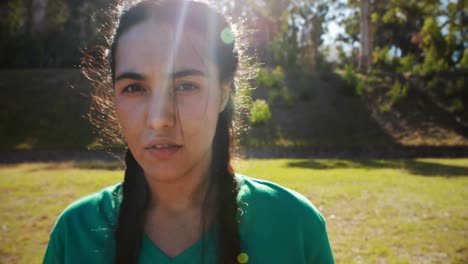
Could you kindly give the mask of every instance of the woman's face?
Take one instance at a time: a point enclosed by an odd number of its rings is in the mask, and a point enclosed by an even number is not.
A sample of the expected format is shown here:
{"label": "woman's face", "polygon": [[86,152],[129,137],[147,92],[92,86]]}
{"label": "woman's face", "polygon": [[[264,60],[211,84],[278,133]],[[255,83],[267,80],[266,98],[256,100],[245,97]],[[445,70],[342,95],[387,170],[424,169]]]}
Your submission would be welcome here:
{"label": "woman's face", "polygon": [[143,169],[149,181],[168,181],[194,173],[207,174],[212,155],[212,143],[215,133],[218,115],[225,107],[228,95],[227,86],[221,88],[217,78],[218,72],[209,55],[209,46],[204,37],[189,28],[182,29],[179,35],[172,26],[147,21],[132,27],[122,35],[118,41],[115,56],[115,104],[117,117],[129,147],[137,161]]}

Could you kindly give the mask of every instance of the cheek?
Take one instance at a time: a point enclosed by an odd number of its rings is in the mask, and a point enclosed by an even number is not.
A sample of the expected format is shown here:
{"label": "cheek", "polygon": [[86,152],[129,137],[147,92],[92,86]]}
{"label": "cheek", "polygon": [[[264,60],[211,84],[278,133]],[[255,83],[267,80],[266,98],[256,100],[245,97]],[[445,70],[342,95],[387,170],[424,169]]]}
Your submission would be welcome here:
{"label": "cheek", "polygon": [[207,113],[212,110],[212,105],[215,100],[215,96],[212,91],[204,91],[192,94],[184,95],[178,95],[176,99],[177,106],[178,108],[179,114],[185,118],[191,118],[200,120],[205,118]]}
{"label": "cheek", "polygon": [[141,113],[141,107],[138,107],[138,105],[133,104],[125,100],[120,100],[116,99],[115,104],[116,114],[117,120],[121,127],[123,135],[128,139],[131,135],[135,133],[136,129],[137,128],[143,113]]}
{"label": "cheek", "polygon": [[186,143],[190,145],[198,151],[196,152],[205,152],[211,148],[216,130],[217,121],[218,117],[217,111],[213,109],[206,109],[207,112],[203,111],[204,115],[197,119],[186,119],[181,122],[184,140]]}
{"label": "cheek", "polygon": [[219,113],[220,104],[219,93],[213,93],[210,95],[206,94],[195,99],[186,100],[181,98],[178,98],[178,108],[181,126],[185,134],[205,134],[208,138],[215,132],[217,120]]}

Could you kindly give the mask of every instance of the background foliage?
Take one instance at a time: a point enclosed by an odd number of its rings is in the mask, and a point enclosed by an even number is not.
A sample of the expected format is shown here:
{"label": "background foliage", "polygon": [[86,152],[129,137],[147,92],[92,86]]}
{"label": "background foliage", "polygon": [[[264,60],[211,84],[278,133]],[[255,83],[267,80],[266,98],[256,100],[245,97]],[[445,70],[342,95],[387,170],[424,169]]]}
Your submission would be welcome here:
{"label": "background foliage", "polygon": [[[271,112],[271,117],[255,125],[249,139],[243,142],[262,142],[268,145],[316,145],[320,142],[353,142],[357,144],[371,144],[365,140],[348,139],[359,134],[366,138],[381,142],[383,137],[365,136],[369,127],[375,127],[359,115],[368,114],[396,144],[465,144],[468,140],[468,0],[396,0],[386,1],[364,0],[234,0],[221,0],[212,3],[231,16],[234,23],[241,23],[249,30],[250,54],[257,57],[261,67],[254,85],[259,89],[252,93],[253,100],[264,100]],[[45,114],[34,118],[35,104],[26,103],[20,98],[35,86],[42,95],[40,104],[68,104],[62,97],[54,98],[54,89],[60,90],[65,98],[74,98],[76,90],[64,92],[77,82],[82,94],[88,94],[90,87],[82,80],[67,81],[69,74],[57,69],[78,68],[83,50],[106,43],[104,36],[106,26],[110,23],[109,9],[117,0],[76,1],[71,0],[8,0],[0,2],[0,67],[3,71],[0,85],[4,91],[13,86],[6,95],[16,99],[4,106],[5,111],[0,120],[9,130],[0,146],[7,149],[30,148],[87,147],[97,140],[84,123],[63,121],[74,111],[79,116],[86,116],[87,100],[77,100],[82,103],[71,112],[61,111],[54,116]],[[87,132],[86,140],[63,142],[54,141],[54,133],[47,130],[48,125],[58,123],[54,130],[58,136],[64,124],[71,124],[65,130]],[[51,90],[47,89],[46,75],[56,79]],[[370,64],[363,64],[366,52],[370,52]],[[349,131],[346,139],[334,129]],[[30,120],[22,120],[23,113],[30,112]],[[23,143],[40,141],[50,143],[36,144]],[[403,119],[414,114],[413,121]],[[37,137],[50,137],[45,141]],[[361,124],[352,121],[361,119]],[[39,131],[32,134],[24,131]],[[416,126],[417,123],[430,125]],[[364,26],[371,30],[363,31]]]}

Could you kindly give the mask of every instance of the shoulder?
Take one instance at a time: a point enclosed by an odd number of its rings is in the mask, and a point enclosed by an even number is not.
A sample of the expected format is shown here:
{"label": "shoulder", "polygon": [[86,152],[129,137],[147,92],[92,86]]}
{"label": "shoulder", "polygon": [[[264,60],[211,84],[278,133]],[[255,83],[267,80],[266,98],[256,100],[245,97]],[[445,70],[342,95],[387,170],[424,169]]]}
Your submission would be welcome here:
{"label": "shoulder", "polygon": [[52,232],[63,231],[71,226],[74,228],[81,227],[85,227],[102,226],[104,222],[107,225],[113,225],[117,216],[121,200],[121,189],[122,183],[115,184],[117,185],[110,186],[97,192],[90,194],[79,199],[68,206],[61,214],[58,219]]}
{"label": "shoulder", "polygon": [[327,235],[325,219],[316,207],[302,194],[272,182],[252,178],[236,174],[236,179],[239,184],[239,205],[241,213],[240,220],[240,230],[244,243],[245,250],[249,253],[252,263],[261,262],[269,258],[270,262],[299,263],[334,263],[333,257]]}
{"label": "shoulder", "polygon": [[71,204],[61,213],[50,235],[50,238],[43,263],[65,263],[89,260],[103,259],[107,256],[113,256],[113,252],[112,241],[121,200],[121,183],[119,183],[79,199]]}
{"label": "shoulder", "polygon": [[272,182],[253,178],[244,175],[236,174],[240,186],[239,195],[239,199],[242,207],[243,202],[248,204],[246,207],[251,210],[255,210],[254,214],[258,217],[259,213],[277,214],[280,215],[288,216],[288,221],[292,221],[303,222],[308,225],[318,226],[325,226],[325,219],[316,207],[303,195],[295,191]]}

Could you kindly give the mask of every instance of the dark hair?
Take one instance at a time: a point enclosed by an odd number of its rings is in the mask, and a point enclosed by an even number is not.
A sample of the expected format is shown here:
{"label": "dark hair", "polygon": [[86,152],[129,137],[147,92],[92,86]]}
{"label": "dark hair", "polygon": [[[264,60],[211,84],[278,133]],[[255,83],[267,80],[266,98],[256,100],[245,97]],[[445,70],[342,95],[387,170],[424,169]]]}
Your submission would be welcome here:
{"label": "dark hair", "polygon": [[[114,79],[115,62],[114,58],[119,39],[128,29],[148,19],[173,25],[177,25],[181,12],[185,7],[184,26],[208,36],[217,36],[206,41],[214,42],[213,59],[219,70],[220,87],[224,83],[231,83],[234,89],[234,78],[237,69],[239,57],[234,45],[234,41],[224,41],[221,37],[226,31],[230,34],[231,27],[224,17],[206,4],[179,0],[172,0],[168,1],[144,1],[132,6],[121,14],[112,42],[109,55],[109,63],[112,83]],[[210,171],[210,190],[216,189],[215,193],[218,203],[216,217],[218,224],[219,253],[218,258],[218,263],[237,263],[237,257],[240,252],[240,241],[237,218],[238,207],[237,202],[238,188],[230,162],[231,158],[230,152],[232,144],[232,127],[234,107],[231,95],[225,110],[219,114],[216,130],[212,146],[213,155]],[[120,209],[115,236],[116,263],[137,263],[139,254],[146,209],[149,195],[149,187],[143,174],[143,170],[135,159],[130,150],[127,150],[125,176],[123,186],[123,197]],[[203,229],[205,229],[206,211],[204,208],[203,217]],[[214,31],[214,34],[207,34]]]}

